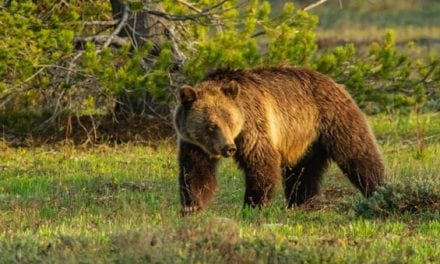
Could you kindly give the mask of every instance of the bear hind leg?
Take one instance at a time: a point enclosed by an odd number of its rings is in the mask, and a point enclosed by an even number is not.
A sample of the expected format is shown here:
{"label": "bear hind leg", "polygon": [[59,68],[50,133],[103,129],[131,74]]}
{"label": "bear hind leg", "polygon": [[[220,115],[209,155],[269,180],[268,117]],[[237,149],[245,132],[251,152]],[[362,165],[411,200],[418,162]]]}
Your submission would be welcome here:
{"label": "bear hind leg", "polygon": [[[363,123],[359,123],[355,129],[341,129],[339,134],[327,142],[332,143],[327,147],[330,149],[332,158],[338,165],[342,171],[356,188],[360,190],[365,197],[370,197],[377,188],[384,183],[385,175],[385,166],[380,152],[376,143],[373,135],[369,130],[365,120]],[[351,133],[345,133],[345,131],[351,131]]]}
{"label": "bear hind leg", "polygon": [[327,153],[317,142],[315,144],[301,161],[293,167],[286,166],[283,170],[284,186],[284,192],[289,208],[295,205],[300,205],[308,201],[318,193],[322,176],[329,164]]}
{"label": "bear hind leg", "polygon": [[366,198],[370,197],[377,187],[383,184],[384,174],[384,166],[382,160],[378,158],[374,155],[370,156],[366,156],[361,159],[359,157],[358,159],[354,158],[341,161],[337,161],[338,165],[343,172],[349,179],[353,185],[359,189]]}

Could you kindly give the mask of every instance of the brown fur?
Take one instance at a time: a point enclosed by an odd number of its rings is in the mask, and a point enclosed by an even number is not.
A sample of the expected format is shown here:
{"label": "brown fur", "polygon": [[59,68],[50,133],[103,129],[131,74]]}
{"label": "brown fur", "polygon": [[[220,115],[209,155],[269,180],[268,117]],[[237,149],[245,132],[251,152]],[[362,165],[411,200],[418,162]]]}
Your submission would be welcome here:
{"label": "brown fur", "polygon": [[277,68],[260,68],[248,70],[219,70],[209,75],[194,88],[187,86],[181,88],[181,104],[177,107],[175,115],[175,126],[179,136],[180,189],[184,213],[202,209],[212,197],[215,190],[215,173],[217,161],[221,156],[233,155],[245,173],[246,180],[245,205],[256,206],[265,206],[272,197],[274,188],[283,175],[285,195],[289,206],[304,203],[319,192],[320,179],[330,160],[334,160],[357,188],[367,197],[383,182],[385,171],[383,162],[374,137],[363,114],[343,87],[326,76],[307,69],[281,67]]}

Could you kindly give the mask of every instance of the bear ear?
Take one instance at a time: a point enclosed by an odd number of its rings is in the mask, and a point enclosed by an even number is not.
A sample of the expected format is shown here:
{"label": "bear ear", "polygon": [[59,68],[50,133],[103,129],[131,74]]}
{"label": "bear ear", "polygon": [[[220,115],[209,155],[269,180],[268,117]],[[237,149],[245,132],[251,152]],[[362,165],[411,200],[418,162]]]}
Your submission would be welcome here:
{"label": "bear ear", "polygon": [[195,101],[197,96],[196,93],[196,92],[191,86],[187,85],[183,85],[180,90],[179,92],[180,98],[180,102],[185,105],[189,104]]}
{"label": "bear ear", "polygon": [[231,80],[229,83],[221,87],[221,91],[226,95],[232,98],[233,99],[235,99],[239,93],[240,88],[240,84],[235,81],[236,80]]}

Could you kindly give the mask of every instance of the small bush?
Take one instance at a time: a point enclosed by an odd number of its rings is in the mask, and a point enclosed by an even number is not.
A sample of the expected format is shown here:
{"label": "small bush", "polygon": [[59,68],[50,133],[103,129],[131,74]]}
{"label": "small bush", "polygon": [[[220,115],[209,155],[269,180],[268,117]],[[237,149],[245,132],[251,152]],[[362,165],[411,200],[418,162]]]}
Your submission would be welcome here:
{"label": "small bush", "polygon": [[371,198],[367,199],[363,198],[359,199],[354,202],[354,209],[357,215],[369,218],[378,217],[384,217],[403,214],[423,215],[434,216],[440,216],[440,183],[436,181],[430,180],[426,181],[418,180],[419,181],[406,182],[389,183],[379,188]]}

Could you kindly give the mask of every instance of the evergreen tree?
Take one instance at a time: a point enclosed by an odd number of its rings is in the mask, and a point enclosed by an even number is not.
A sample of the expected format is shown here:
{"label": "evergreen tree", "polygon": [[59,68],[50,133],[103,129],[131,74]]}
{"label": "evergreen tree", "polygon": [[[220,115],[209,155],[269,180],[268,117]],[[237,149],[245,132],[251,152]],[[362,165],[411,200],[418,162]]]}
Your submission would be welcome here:
{"label": "evergreen tree", "polygon": [[[9,116],[16,112],[44,116],[45,124],[49,124],[61,117],[72,116],[104,116],[112,113],[121,116],[153,114],[167,115],[174,100],[175,89],[183,83],[196,83],[209,71],[218,67],[238,68],[260,66],[276,66],[282,64],[311,67],[330,75],[340,82],[345,84],[360,105],[369,112],[389,111],[417,106],[422,107],[429,98],[435,101],[439,99],[440,68],[438,55],[418,60],[396,50],[392,32],[388,33],[382,43],[373,43],[367,56],[359,55],[354,45],[339,47],[324,53],[317,51],[314,29],[319,19],[300,9],[291,2],[284,4],[281,12],[274,14],[270,2],[255,0],[242,1],[196,0],[155,1],[151,0],[107,0],[90,1],[8,0],[0,8],[0,111],[0,116]],[[430,104],[438,110],[439,104]]]}

